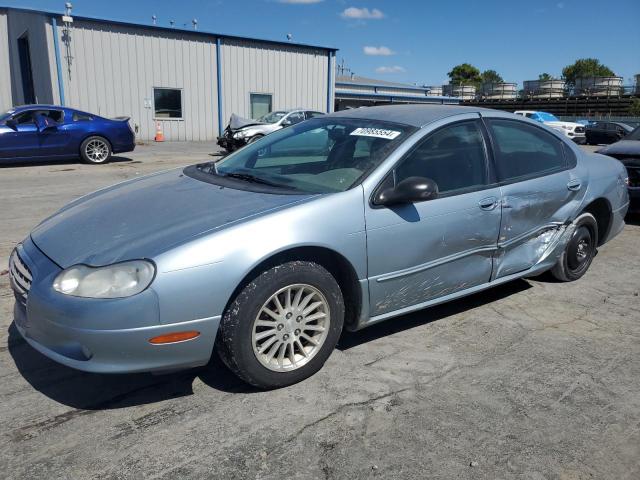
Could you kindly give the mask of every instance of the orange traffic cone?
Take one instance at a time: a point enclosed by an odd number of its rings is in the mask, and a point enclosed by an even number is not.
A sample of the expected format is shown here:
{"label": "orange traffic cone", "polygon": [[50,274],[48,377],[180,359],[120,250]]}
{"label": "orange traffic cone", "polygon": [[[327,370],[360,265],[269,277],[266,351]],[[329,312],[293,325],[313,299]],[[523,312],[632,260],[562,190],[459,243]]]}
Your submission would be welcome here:
{"label": "orange traffic cone", "polygon": [[158,142],[164,142],[164,136],[160,122],[157,122],[156,125],[156,130],[155,141]]}

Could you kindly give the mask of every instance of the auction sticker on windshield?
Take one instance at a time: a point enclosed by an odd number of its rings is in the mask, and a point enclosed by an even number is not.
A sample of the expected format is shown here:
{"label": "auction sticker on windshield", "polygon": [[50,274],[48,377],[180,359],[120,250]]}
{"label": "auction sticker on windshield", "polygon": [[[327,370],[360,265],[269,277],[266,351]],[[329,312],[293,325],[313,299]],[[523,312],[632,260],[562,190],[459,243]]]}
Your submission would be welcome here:
{"label": "auction sticker on windshield", "polygon": [[390,140],[394,139],[402,133],[399,131],[375,128],[358,128],[352,131],[350,135],[371,137],[382,138]]}

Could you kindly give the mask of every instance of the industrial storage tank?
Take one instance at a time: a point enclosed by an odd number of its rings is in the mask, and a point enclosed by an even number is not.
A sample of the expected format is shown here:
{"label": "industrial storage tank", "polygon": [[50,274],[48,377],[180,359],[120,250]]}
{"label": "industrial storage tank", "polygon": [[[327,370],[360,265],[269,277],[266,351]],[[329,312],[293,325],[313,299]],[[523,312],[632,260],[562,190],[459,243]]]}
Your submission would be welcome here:
{"label": "industrial storage tank", "polygon": [[441,86],[425,86],[429,96],[443,96],[443,87]]}
{"label": "industrial storage tank", "polygon": [[448,84],[443,86],[443,91],[444,95],[448,96],[461,98],[463,100],[471,100],[475,99],[476,95],[476,87],[472,85],[464,85],[458,84],[454,85]]}
{"label": "industrial storage tank", "polygon": [[623,77],[588,77],[586,78],[577,78],[575,84],[575,89],[574,93],[577,95],[592,96],[620,96],[623,92]]}
{"label": "industrial storage tank", "polygon": [[564,80],[556,79],[552,79],[548,80],[532,80],[524,81],[523,88],[525,97],[532,98],[546,99],[557,98],[562,98],[565,94],[565,90],[566,84]]}
{"label": "industrial storage tank", "polygon": [[517,83],[500,82],[498,83],[486,83],[482,84],[481,91],[481,97],[484,99],[515,99],[517,96]]}

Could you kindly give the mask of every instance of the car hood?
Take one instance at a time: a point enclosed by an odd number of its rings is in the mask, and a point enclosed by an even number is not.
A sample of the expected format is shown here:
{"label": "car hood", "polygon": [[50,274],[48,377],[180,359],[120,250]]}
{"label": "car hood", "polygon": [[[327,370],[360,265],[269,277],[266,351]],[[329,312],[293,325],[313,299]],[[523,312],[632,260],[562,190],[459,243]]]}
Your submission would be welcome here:
{"label": "car hood", "polygon": [[131,259],[150,258],[205,233],[303,201],[312,196],[250,192],[211,184],[186,176],[181,169],[161,173],[122,183],[80,198],[45,220],[32,231],[31,239],[46,255],[63,268],[81,263],[97,267]]}
{"label": "car hood", "polygon": [[239,116],[235,114],[232,114],[229,121],[228,127],[232,130],[238,130],[250,126],[265,125],[264,123],[251,119],[244,118]]}
{"label": "car hood", "polygon": [[633,155],[640,156],[640,140],[621,140],[602,148],[597,152],[605,155]]}
{"label": "car hood", "polygon": [[548,122],[543,122],[547,125],[552,126],[556,126],[560,127],[564,126],[571,127],[573,130],[577,127],[584,127],[584,125],[577,123],[572,122],[556,121],[546,121]]}

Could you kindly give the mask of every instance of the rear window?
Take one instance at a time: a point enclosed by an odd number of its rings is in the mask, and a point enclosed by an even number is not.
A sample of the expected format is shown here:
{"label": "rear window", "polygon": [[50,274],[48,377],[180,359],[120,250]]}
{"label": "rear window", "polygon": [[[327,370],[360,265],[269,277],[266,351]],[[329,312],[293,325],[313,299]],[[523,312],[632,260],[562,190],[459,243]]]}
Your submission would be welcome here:
{"label": "rear window", "polygon": [[85,121],[92,121],[95,119],[90,115],[85,113],[79,112],[74,112],[73,115],[73,120],[74,122]]}
{"label": "rear window", "polygon": [[540,128],[518,121],[491,119],[487,122],[493,139],[494,153],[499,181],[510,181],[527,177],[542,175],[563,169],[566,165],[563,143],[553,135]]}

